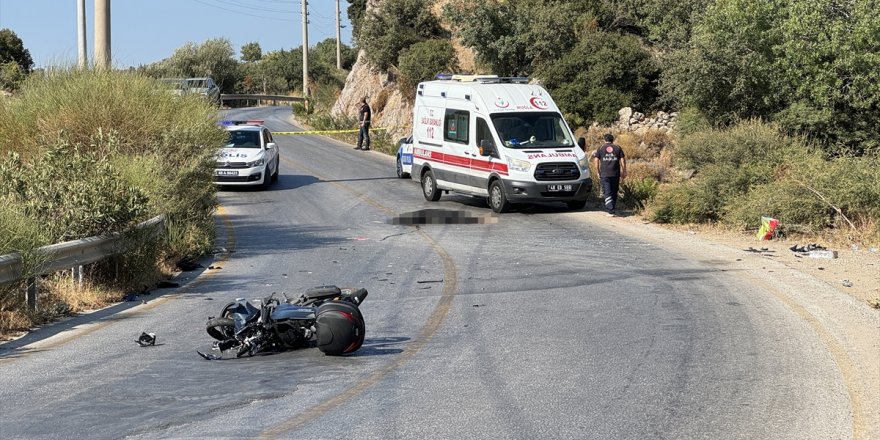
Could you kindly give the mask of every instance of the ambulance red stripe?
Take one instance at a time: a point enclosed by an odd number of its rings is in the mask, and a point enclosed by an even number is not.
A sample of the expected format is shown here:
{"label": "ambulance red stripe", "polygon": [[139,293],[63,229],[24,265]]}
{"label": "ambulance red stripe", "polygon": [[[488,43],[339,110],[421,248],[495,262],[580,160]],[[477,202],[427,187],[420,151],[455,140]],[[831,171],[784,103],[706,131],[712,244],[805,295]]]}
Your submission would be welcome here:
{"label": "ambulance red stripe", "polygon": [[421,149],[414,149],[414,156],[424,159],[429,162],[433,162],[460,167],[466,169],[470,168],[479,171],[483,171],[490,172],[494,171],[501,175],[508,176],[508,167],[506,164],[484,160],[474,159],[433,151],[428,151]]}

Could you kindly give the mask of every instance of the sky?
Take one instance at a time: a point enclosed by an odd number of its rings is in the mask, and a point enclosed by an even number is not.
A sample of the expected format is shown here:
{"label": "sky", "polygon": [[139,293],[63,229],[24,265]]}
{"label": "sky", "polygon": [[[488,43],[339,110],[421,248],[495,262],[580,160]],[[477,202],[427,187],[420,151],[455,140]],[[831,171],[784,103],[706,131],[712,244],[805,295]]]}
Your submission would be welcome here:
{"label": "sky", "polygon": [[[275,50],[296,48],[302,46],[301,0],[111,0],[111,53],[114,66],[118,68],[148,64],[170,57],[176,49],[190,42],[198,44],[212,38],[225,38],[230,41],[239,58],[241,45],[258,41],[264,53]],[[72,65],[77,61],[77,0],[0,0],[0,29],[10,28],[23,42],[25,48],[29,50],[36,67]],[[328,38],[336,38],[336,0],[308,0],[309,15],[308,40],[310,47]],[[93,63],[94,43],[94,0],[85,0],[87,23],[88,60]],[[349,5],[347,0],[339,0],[342,25],[341,39],[344,44],[352,46],[351,28],[346,11]]]}

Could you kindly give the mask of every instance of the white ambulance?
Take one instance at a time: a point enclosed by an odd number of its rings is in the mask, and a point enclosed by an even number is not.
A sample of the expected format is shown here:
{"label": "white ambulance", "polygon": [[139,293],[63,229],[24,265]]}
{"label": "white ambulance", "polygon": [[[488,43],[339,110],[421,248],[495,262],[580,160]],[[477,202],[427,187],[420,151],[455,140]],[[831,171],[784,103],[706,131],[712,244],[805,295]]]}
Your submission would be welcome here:
{"label": "white ambulance", "polygon": [[492,75],[480,76],[454,76],[418,84],[414,110],[411,177],[421,182],[424,197],[430,201],[438,201],[442,191],[451,191],[488,198],[488,204],[497,213],[506,212],[513,202],[565,202],[570,209],[581,209],[586,203],[591,187],[587,156],[576,144],[571,131],[548,92],[541,85],[529,84],[527,78],[503,78]]}

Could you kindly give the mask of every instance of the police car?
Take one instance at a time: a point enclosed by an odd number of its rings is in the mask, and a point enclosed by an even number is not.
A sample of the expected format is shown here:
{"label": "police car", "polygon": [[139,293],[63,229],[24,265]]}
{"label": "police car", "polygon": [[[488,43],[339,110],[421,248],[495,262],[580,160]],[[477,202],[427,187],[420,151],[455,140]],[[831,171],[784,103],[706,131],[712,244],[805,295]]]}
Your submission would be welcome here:
{"label": "police car", "polygon": [[214,182],[219,185],[249,185],[258,186],[262,189],[268,189],[272,182],[277,181],[278,177],[280,160],[279,150],[272,137],[270,130],[263,126],[263,120],[248,120],[244,121],[222,121],[228,132],[227,143],[218,151],[216,167],[214,171]]}
{"label": "police car", "polygon": [[397,177],[406,179],[410,177],[412,167],[413,147],[412,136],[400,139],[399,144],[399,148],[397,154]]}

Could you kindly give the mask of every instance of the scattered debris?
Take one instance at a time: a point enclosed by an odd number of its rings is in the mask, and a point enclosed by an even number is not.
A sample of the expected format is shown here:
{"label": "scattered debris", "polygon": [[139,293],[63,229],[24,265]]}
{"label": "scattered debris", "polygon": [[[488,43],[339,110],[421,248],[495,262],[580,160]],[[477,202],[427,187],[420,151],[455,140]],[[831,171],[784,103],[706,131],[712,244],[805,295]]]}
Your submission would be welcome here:
{"label": "scattered debris", "polygon": [[219,266],[213,266],[213,265],[208,267],[209,270],[219,270],[223,268]]}
{"label": "scattered debris", "polygon": [[822,246],[813,243],[802,246],[799,246],[796,244],[788,248],[794,252],[805,253],[810,252],[816,250],[826,250],[826,248]]}
{"label": "scattered debris", "polygon": [[774,218],[768,217],[761,217],[761,225],[757,234],[758,240],[770,240],[777,236],[776,230],[779,225],[779,220]]}
{"label": "scattered debris", "polygon": [[830,250],[820,245],[813,243],[802,246],[794,245],[789,248],[792,252],[799,254],[806,255],[812,258],[816,258],[833,259],[838,258],[838,252]]}
{"label": "scattered debris", "polygon": [[142,333],[136,342],[142,347],[155,346],[156,340],[156,334],[152,333],[142,332]]}
{"label": "scattered debris", "polygon": [[810,251],[807,255],[812,258],[835,259],[838,258],[838,251],[822,250],[816,250],[814,251]]}
{"label": "scattered debris", "polygon": [[220,355],[202,353],[202,352],[197,350],[197,353],[202,357],[207,360],[215,360],[222,359]]}
{"label": "scattered debris", "polygon": [[419,280],[416,282],[420,284],[429,283],[441,283],[444,281],[441,279],[439,280]]}
{"label": "scattered debris", "polygon": [[476,307],[485,307],[485,304],[474,304],[471,306]]}
{"label": "scattered debris", "polygon": [[180,286],[179,283],[173,282],[164,281],[160,281],[157,285],[157,288],[175,288]]}
{"label": "scattered debris", "polygon": [[210,297],[206,297],[205,300],[214,300],[214,299]]}
{"label": "scattered debris", "polygon": [[178,268],[183,271],[192,271],[203,267],[202,265],[194,261],[185,260],[177,263]]}
{"label": "scattered debris", "polygon": [[869,300],[868,299],[868,303],[872,308],[879,309],[880,309],[880,298],[874,298]]}
{"label": "scattered debris", "polygon": [[772,250],[767,249],[769,248],[763,247],[759,249],[755,249],[751,246],[746,249],[743,249],[744,251],[754,253],[773,253],[776,251]]}
{"label": "scattered debris", "polygon": [[841,281],[841,284],[845,287],[852,287],[853,285],[854,284],[850,281],[846,279],[845,279]]}

